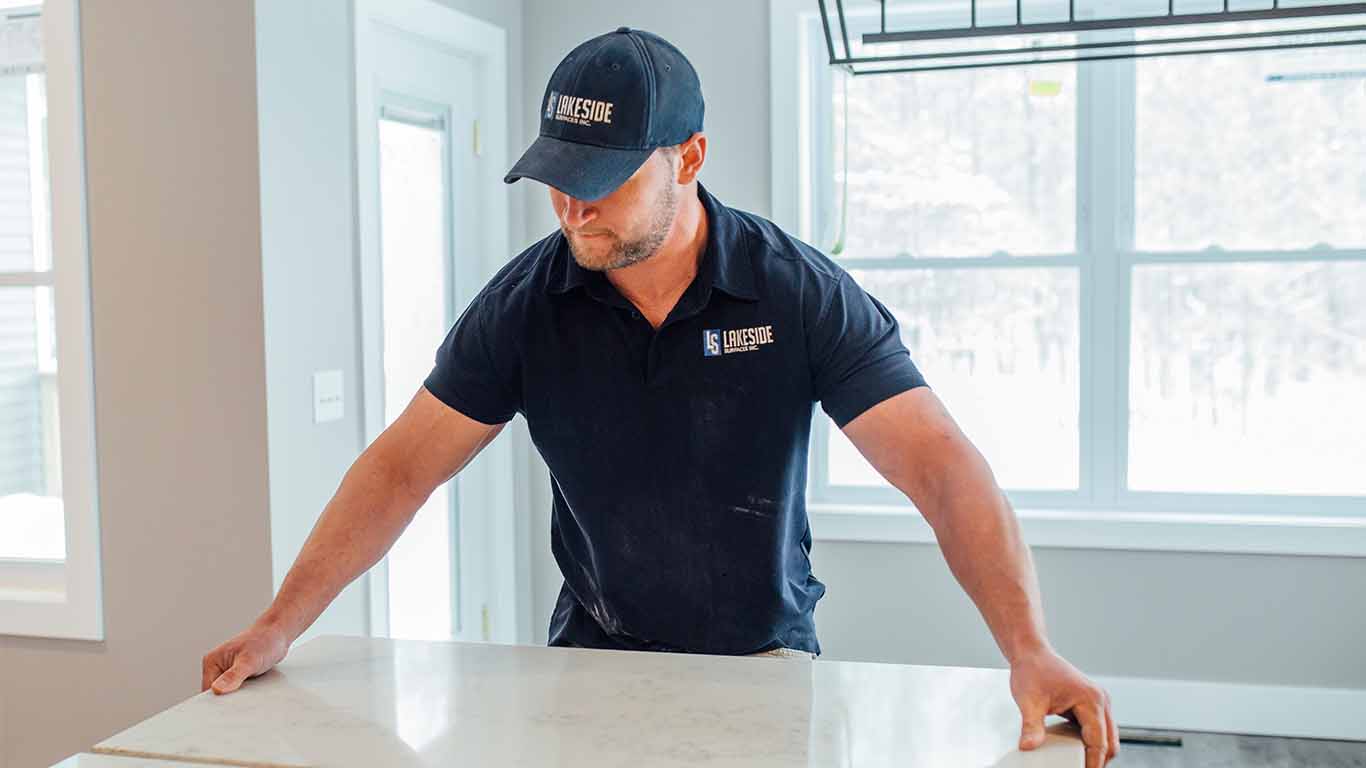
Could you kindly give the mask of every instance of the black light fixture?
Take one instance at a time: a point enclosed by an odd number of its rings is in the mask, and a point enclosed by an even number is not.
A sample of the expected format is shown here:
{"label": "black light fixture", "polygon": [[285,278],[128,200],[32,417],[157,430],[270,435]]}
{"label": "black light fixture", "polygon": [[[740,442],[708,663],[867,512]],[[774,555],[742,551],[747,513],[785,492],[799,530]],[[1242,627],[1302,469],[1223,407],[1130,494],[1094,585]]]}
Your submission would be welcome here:
{"label": "black light fixture", "polygon": [[[887,0],[879,0],[879,30],[861,35],[862,46],[897,43],[950,44],[950,48],[922,49],[883,55],[853,55],[844,0],[833,0],[835,13],[832,17],[825,0],[818,1],[830,63],[856,75],[936,71],[1046,63],[1060,63],[1267,50],[1366,45],[1366,2],[1298,4],[1284,8],[1275,0],[1266,8],[1234,10],[1223,0],[1221,11],[1178,14],[1174,0],[1167,0],[1166,14],[1110,18],[1078,18],[1075,0],[1067,0],[1067,19],[1026,23],[1023,0],[1015,0],[1013,23],[979,24],[980,0],[961,0],[969,25],[928,29],[888,30]],[[1131,35],[1124,39],[1097,39],[1086,34],[1112,30],[1138,30],[1223,23],[1306,20],[1317,17],[1345,17],[1349,23],[1315,26],[1296,23],[1287,28],[1142,37]],[[1078,35],[1071,43],[1039,44],[1028,42],[1033,35]],[[1019,46],[973,46],[974,40],[998,44],[1009,37],[1023,41]],[[836,38],[843,43],[843,54],[836,53]]]}

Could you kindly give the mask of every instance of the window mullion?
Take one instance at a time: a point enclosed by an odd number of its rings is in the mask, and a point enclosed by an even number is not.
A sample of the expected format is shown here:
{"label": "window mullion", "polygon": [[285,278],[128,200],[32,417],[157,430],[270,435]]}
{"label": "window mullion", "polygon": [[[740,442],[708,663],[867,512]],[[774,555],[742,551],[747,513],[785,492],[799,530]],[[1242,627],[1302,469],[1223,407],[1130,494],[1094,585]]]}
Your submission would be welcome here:
{"label": "window mullion", "polygon": [[1078,147],[1078,238],[1082,261],[1081,354],[1082,492],[1094,506],[1115,508],[1124,481],[1127,458],[1127,400],[1129,283],[1126,253],[1132,249],[1133,149],[1133,61],[1082,64],[1079,74]]}

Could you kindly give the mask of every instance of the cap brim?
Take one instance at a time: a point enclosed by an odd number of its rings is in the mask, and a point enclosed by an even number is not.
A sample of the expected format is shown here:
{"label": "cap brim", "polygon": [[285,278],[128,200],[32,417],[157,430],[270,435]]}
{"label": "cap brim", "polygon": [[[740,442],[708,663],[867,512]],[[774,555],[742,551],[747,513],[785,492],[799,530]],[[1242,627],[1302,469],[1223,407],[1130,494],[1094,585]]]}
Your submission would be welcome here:
{"label": "cap brim", "polygon": [[521,178],[532,178],[580,200],[594,200],[608,195],[633,175],[655,149],[623,149],[602,147],[572,142],[541,135],[528,148],[504,178],[505,183],[512,183]]}

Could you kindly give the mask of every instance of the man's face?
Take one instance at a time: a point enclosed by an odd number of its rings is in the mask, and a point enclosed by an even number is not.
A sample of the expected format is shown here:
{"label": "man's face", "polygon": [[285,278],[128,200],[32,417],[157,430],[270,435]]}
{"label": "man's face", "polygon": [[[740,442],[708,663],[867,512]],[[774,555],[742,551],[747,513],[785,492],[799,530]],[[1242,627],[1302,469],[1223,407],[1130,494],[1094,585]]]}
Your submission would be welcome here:
{"label": "man's face", "polygon": [[577,263],[584,268],[597,271],[617,269],[643,261],[653,256],[671,231],[678,208],[677,158],[664,150],[657,151],[623,184],[605,197],[591,201],[582,201],[549,187],[551,203]]}

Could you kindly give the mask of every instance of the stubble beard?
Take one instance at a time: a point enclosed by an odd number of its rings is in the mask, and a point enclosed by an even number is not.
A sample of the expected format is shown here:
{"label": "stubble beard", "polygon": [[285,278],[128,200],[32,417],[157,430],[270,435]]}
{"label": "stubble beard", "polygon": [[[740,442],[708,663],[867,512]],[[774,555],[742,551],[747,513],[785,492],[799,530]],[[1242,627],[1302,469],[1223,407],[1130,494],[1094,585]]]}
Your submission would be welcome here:
{"label": "stubble beard", "polygon": [[645,261],[656,254],[671,230],[678,208],[678,196],[676,186],[670,179],[665,185],[651,214],[649,227],[642,237],[628,241],[622,241],[614,234],[608,234],[604,237],[613,243],[610,249],[603,257],[591,252],[582,252],[576,246],[573,238],[569,238],[569,244],[572,255],[581,267],[596,271],[608,271],[622,268]]}

